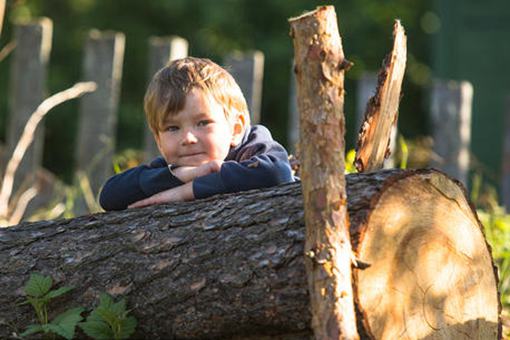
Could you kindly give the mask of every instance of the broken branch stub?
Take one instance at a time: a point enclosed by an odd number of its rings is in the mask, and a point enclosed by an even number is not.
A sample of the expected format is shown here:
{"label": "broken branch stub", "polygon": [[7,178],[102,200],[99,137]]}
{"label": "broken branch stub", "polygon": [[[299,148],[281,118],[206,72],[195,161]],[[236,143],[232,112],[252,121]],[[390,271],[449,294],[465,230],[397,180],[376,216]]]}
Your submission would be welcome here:
{"label": "broken branch stub", "polygon": [[6,0],[0,0],[0,34],[1,36],[2,31],[4,15],[5,11]]}
{"label": "broken branch stub", "polygon": [[348,226],[344,172],[345,132],[345,122],[343,109],[344,97],[344,72],[351,64],[345,59],[338,30],[336,14],[332,6],[324,6],[295,18],[289,19],[294,46],[298,104],[300,115],[300,173],[302,181],[306,226],[305,259],[312,312],[312,326],[316,339],[358,339],[353,302],[351,274],[351,260],[352,256]]}
{"label": "broken branch stub", "polygon": [[401,88],[405,70],[406,60],[406,37],[404,29],[399,20],[395,20],[393,31],[394,43],[392,52],[387,56],[379,73],[377,89],[375,95],[368,101],[365,113],[365,117],[359,132],[355,164],[359,172],[368,172],[377,170],[382,168],[384,160],[389,156],[389,147],[392,130],[397,128],[398,109],[401,96]]}

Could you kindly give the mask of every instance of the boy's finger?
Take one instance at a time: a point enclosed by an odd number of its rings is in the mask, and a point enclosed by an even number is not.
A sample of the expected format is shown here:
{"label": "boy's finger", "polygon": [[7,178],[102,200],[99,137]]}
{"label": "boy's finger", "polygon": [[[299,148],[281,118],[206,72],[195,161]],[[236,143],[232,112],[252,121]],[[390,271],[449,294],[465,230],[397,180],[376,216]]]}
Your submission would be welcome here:
{"label": "boy's finger", "polygon": [[148,206],[167,202],[169,199],[163,194],[167,192],[161,192],[145,199],[136,202],[128,206],[128,208],[135,208]]}
{"label": "boy's finger", "polygon": [[128,206],[128,208],[134,208],[143,207],[147,206],[151,204],[150,202],[150,198],[146,199],[145,199],[135,202]]}

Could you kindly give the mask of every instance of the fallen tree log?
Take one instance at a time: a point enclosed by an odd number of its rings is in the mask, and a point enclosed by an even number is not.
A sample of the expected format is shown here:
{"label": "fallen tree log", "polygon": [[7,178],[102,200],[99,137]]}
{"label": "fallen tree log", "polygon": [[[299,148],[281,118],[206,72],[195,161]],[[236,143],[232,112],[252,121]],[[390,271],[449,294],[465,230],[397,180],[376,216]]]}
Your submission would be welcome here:
{"label": "fallen tree log", "polygon": [[[138,321],[136,338],[165,339],[229,339],[305,339],[311,337],[309,305],[303,255],[304,229],[301,191],[299,182],[279,187],[191,202],[85,216],[74,219],[28,223],[0,230],[0,338],[7,338],[35,320],[29,305],[18,305],[24,298],[21,288],[31,273],[37,272],[52,276],[58,285],[71,285],[76,288],[67,296],[62,296],[52,310],[56,314],[75,305],[92,307],[101,291],[124,296]],[[414,339],[495,339],[500,335],[499,304],[495,269],[477,217],[459,184],[435,170],[388,170],[371,173],[347,176],[347,191],[352,243],[360,268],[354,270],[354,293],[356,298],[360,336],[381,339],[409,338]]]}

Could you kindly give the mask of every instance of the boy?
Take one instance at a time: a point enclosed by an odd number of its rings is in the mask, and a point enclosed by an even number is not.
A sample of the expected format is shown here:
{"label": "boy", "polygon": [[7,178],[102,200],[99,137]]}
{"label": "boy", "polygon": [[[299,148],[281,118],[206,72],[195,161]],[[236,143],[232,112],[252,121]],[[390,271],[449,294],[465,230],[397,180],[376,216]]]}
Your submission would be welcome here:
{"label": "boy", "polygon": [[174,61],[156,73],[148,87],[144,100],[144,107],[148,123],[162,157],[158,157],[149,164],[136,167],[114,176],[107,181],[100,194],[100,204],[106,210],[118,210],[169,202],[184,201],[208,197],[216,194],[227,193],[272,186],[293,181],[287,153],[283,147],[272,139],[270,132],[261,125],[250,126],[249,115],[245,99],[238,85],[228,72],[208,59],[188,57]]}

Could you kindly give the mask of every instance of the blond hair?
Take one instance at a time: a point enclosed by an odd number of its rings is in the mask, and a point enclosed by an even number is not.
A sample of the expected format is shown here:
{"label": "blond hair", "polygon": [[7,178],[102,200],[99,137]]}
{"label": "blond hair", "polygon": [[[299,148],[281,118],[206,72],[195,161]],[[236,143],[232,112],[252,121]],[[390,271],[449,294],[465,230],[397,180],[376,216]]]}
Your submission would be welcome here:
{"label": "blond hair", "polygon": [[244,116],[245,126],[249,126],[249,114],[247,104],[241,90],[230,73],[209,59],[202,58],[188,57],[172,61],[154,75],[147,89],[144,100],[144,108],[148,124],[152,132],[156,134],[163,130],[163,126],[166,116],[176,114],[184,108],[186,97],[192,89],[197,88],[212,96],[224,109],[227,120],[231,120],[238,114]]}

